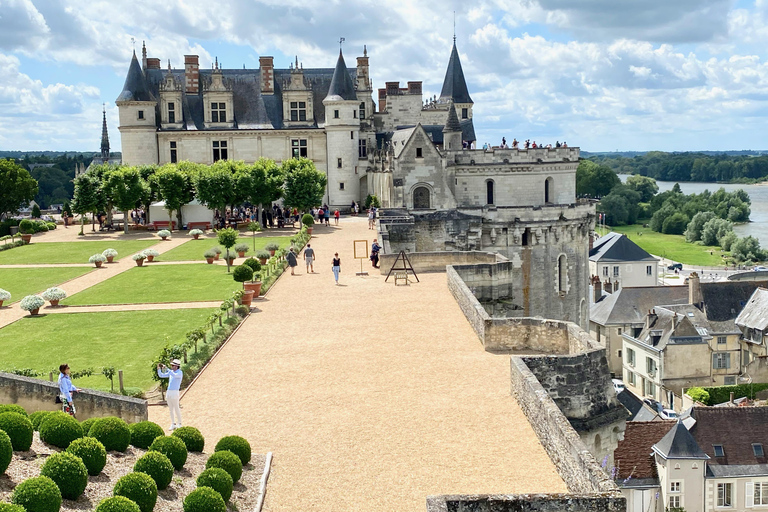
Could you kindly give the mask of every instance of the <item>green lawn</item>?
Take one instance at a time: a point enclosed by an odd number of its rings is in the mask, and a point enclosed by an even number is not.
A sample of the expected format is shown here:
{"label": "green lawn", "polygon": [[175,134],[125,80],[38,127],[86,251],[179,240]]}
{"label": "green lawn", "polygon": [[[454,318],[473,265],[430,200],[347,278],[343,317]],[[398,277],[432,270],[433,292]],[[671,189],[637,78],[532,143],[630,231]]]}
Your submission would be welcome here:
{"label": "green lawn", "polygon": [[118,251],[118,259],[130,256],[159,242],[159,240],[117,240],[70,242],[34,242],[31,244],[0,252],[0,264],[6,265],[17,264],[47,264],[87,263],[90,256],[102,252],[109,247]]}
{"label": "green lawn", "polygon": [[724,264],[721,254],[728,254],[721,251],[720,247],[714,246],[702,246],[686,242],[683,235],[668,235],[655,232],[638,224],[633,225],[613,227],[614,231],[625,234],[642,248],[652,254],[689,265],[706,266],[719,266]]}
{"label": "green lawn", "polygon": [[[0,351],[3,355],[0,369],[29,368],[47,373],[66,361],[75,372],[89,367],[95,369],[99,374],[79,379],[75,383],[78,387],[109,390],[109,381],[99,373],[102,366],[111,366],[124,371],[124,386],[137,387],[145,390],[153,386],[149,367],[168,339],[169,343],[181,343],[189,330],[202,326],[213,310],[207,309],[64,314],[53,314],[36,317],[26,317],[0,330]],[[115,376],[115,389],[118,384]]]}
{"label": "green lawn", "polygon": [[12,295],[11,302],[16,302],[22,299],[24,296],[41,292],[50,287],[57,285],[74,278],[78,277],[96,269],[87,267],[75,267],[73,268],[34,268],[0,269],[0,288],[9,291]]}
{"label": "green lawn", "polygon": [[[241,283],[235,282],[224,266],[200,264],[176,265],[155,265],[146,262],[144,267],[135,267],[66,299],[61,303],[68,305],[144,303],[203,301],[222,301],[229,297],[232,292],[242,287]],[[176,312],[167,312],[171,316]]]}
{"label": "green lawn", "polygon": [[[203,254],[209,249],[219,245],[214,235],[208,235],[197,240],[191,240],[185,243],[180,246],[165,253],[159,259],[166,261],[192,261],[204,259]],[[281,248],[290,246],[290,236],[273,237],[257,235],[255,240],[256,244],[256,251],[263,250],[266,245],[270,243],[275,243],[279,244]],[[250,249],[246,256],[254,256],[254,242],[252,237],[248,236],[238,237],[238,243],[247,243]]]}

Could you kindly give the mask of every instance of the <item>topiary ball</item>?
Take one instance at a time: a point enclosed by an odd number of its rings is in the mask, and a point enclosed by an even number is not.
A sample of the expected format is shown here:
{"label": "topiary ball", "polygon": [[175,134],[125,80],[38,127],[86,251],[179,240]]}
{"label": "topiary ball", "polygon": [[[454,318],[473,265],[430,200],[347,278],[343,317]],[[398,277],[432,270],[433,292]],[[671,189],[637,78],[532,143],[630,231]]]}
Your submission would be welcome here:
{"label": "topiary ball", "polygon": [[120,418],[114,417],[101,418],[94,422],[89,432],[89,436],[95,438],[101,442],[107,451],[114,451],[125,452],[130,444],[131,438],[131,432],[126,422]]}
{"label": "topiary ball", "polygon": [[171,483],[173,476],[174,468],[170,460],[163,454],[158,451],[148,451],[145,455],[138,459],[134,466],[134,471],[144,473],[150,476],[156,483],[158,490],[164,490]]}
{"label": "topiary ball", "polygon": [[64,452],[61,452],[50,455],[43,465],[40,474],[49,478],[55,482],[61,492],[61,496],[66,499],[75,500],[84,492],[88,482],[88,472],[86,466],[80,458],[70,453]]}
{"label": "topiary ball", "polygon": [[137,504],[124,496],[115,496],[105,499],[100,502],[95,511],[96,512],[141,512],[141,510]]}
{"label": "topiary ball", "polygon": [[26,512],[59,512],[62,501],[62,496],[60,491],[55,482],[46,476],[38,477],[27,479],[16,486],[13,492],[11,500],[12,503],[23,507]]}
{"label": "topiary ball", "polygon": [[0,503],[0,512],[25,512],[25,509],[21,506],[8,503]]}
{"label": "topiary ball", "polygon": [[44,419],[48,417],[51,413],[51,411],[37,411],[28,416],[32,424],[35,431],[39,430],[40,425]]}
{"label": "topiary ball", "polygon": [[47,415],[41,422],[39,427],[40,437],[44,442],[63,449],[66,449],[73,440],[83,437],[83,431],[79,422],[73,417],[65,413],[58,411]]}
{"label": "topiary ball", "polygon": [[22,407],[16,404],[0,404],[0,414],[7,412],[15,412],[23,415],[24,416],[29,416],[26,410]]}
{"label": "topiary ball", "polygon": [[233,482],[237,482],[242,477],[242,464],[240,458],[232,452],[225,450],[223,451],[218,451],[211,455],[206,463],[206,469],[215,468],[220,468],[226,471],[232,478]]}
{"label": "topiary ball", "polygon": [[226,512],[226,504],[221,495],[213,489],[209,487],[199,487],[193,491],[184,499],[183,506],[184,512]]}
{"label": "topiary ball", "polygon": [[154,480],[147,474],[138,472],[134,472],[126,475],[120,478],[115,485],[112,493],[116,496],[123,496],[136,503],[142,512],[152,512],[157,501],[158,491]]}
{"label": "topiary ball", "polygon": [[0,474],[3,474],[8,467],[12,459],[13,453],[13,449],[11,440],[7,433],[0,431]]}
{"label": "topiary ball", "polygon": [[14,412],[5,412],[0,414],[0,429],[7,433],[11,440],[14,451],[27,451],[31,448],[33,434],[34,430],[31,422],[27,416]]}
{"label": "topiary ball", "polygon": [[81,428],[82,426],[84,436],[89,436],[90,430],[95,422],[102,418],[94,417],[93,417],[85,420],[81,422]]}
{"label": "topiary ball", "polygon": [[172,436],[180,438],[184,443],[188,451],[193,452],[202,453],[204,449],[205,443],[204,437],[196,427],[185,426],[176,429],[173,431]]}
{"label": "topiary ball", "polygon": [[158,451],[166,456],[171,462],[176,470],[182,469],[187,459],[187,449],[183,441],[177,437],[169,436],[163,436],[155,439],[148,450],[153,451]]}
{"label": "topiary ball", "polygon": [[107,453],[105,448],[96,438],[84,437],[73,441],[65,451],[81,458],[87,469],[89,475],[94,476],[99,475],[105,466],[107,461]]}
{"label": "topiary ball", "polygon": [[196,483],[198,487],[210,487],[220,494],[226,503],[231,496],[234,483],[232,477],[224,470],[220,468],[211,468],[203,471],[197,478]]}
{"label": "topiary ball", "polygon": [[148,449],[154,440],[155,438],[163,436],[164,434],[162,427],[155,423],[150,421],[143,421],[129,425],[131,434],[131,445],[143,449]]}
{"label": "topiary ball", "polygon": [[240,459],[243,466],[247,465],[251,458],[251,448],[249,442],[241,436],[227,436],[220,439],[214,450],[215,452],[227,450],[236,454]]}

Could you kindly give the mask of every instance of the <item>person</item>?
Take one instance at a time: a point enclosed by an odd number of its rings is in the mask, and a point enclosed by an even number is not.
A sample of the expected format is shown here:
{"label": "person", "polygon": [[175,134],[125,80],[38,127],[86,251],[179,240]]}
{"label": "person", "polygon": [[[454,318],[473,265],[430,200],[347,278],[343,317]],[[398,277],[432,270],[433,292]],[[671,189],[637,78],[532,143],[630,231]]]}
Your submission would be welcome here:
{"label": "person", "polygon": [[334,215],[335,225],[338,225],[340,216],[340,213],[337,207],[334,212]]}
{"label": "person", "polygon": [[294,254],[294,249],[292,246],[286,256],[286,259],[291,270],[291,275],[295,275],[294,270],[297,265],[297,260],[295,252]]}
{"label": "person", "polygon": [[317,219],[320,225],[321,223],[322,225],[325,213],[322,207],[320,207],[317,211]]}
{"label": "person", "polygon": [[292,212],[293,212],[294,219],[295,223],[298,223],[299,221],[299,214],[298,209],[294,207]]}
{"label": "person", "polygon": [[304,257],[307,269],[307,273],[314,273],[313,263],[315,256],[314,250],[311,248],[311,244],[308,243],[304,251]]}
{"label": "person", "polygon": [[375,210],[372,206],[369,210],[368,215],[368,219],[369,229],[375,229]]}
{"label": "person", "polygon": [[354,212],[355,216],[357,216],[359,212],[359,206],[357,202],[355,202],[354,205]]}
{"label": "person", "polygon": [[73,400],[73,393],[79,392],[81,390],[73,385],[70,376],[71,369],[68,364],[65,363],[60,365],[60,374],[58,378],[59,396],[62,403],[62,411],[74,417],[76,414],[76,409]]}
{"label": "person", "polygon": [[335,253],[334,257],[332,261],[332,269],[334,276],[336,285],[339,285],[338,279],[339,281],[340,265],[340,259],[338,253]]}
{"label": "person", "polygon": [[373,239],[371,254],[370,258],[372,262],[372,266],[375,268],[379,268],[379,253],[382,247],[378,244],[377,239]]}
{"label": "person", "polygon": [[168,405],[171,419],[171,425],[170,430],[172,431],[178,428],[182,427],[182,420],[180,406],[180,387],[184,373],[180,369],[181,363],[179,359],[173,359],[171,362],[171,368],[169,369],[162,363],[158,365],[157,373],[160,378],[169,378],[166,394],[166,401]]}
{"label": "person", "polygon": [[326,203],[324,213],[325,225],[328,226],[330,225],[330,216],[331,214],[330,209]]}
{"label": "person", "polygon": [[69,219],[66,211],[65,211],[61,214],[64,224],[65,228],[68,228],[68,219]]}
{"label": "person", "polygon": [[519,143],[516,138],[513,138],[512,147],[514,149],[518,149]]}
{"label": "person", "polygon": [[501,145],[503,149],[506,145],[506,138],[504,137],[502,137],[502,143]]}

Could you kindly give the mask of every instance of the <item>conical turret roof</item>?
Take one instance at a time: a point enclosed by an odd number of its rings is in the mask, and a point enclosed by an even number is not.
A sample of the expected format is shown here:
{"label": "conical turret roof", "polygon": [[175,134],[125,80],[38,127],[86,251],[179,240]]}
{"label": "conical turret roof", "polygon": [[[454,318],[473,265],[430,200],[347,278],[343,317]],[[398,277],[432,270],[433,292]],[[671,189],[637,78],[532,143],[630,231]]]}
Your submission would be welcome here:
{"label": "conical turret roof", "polygon": [[442,133],[453,132],[461,132],[462,130],[461,126],[455,107],[452,102],[449,109],[448,117]]}
{"label": "conical turret roof", "polygon": [[334,72],[326,99],[329,100],[357,100],[355,88],[345,63],[342,53],[340,49],[339,57]]}
{"label": "conical turret roof", "polygon": [[653,446],[653,450],[662,456],[667,459],[710,459],[701,449],[698,444],[683,423],[678,420],[677,424],[657,443]]}
{"label": "conical turret roof", "polygon": [[468,91],[463,71],[455,42],[454,42],[440,97],[441,102],[446,102],[450,100],[456,103],[473,103]]}
{"label": "conical turret roof", "polygon": [[129,68],[123,89],[115,102],[130,101],[155,101],[148,88],[142,69],[134,52]]}

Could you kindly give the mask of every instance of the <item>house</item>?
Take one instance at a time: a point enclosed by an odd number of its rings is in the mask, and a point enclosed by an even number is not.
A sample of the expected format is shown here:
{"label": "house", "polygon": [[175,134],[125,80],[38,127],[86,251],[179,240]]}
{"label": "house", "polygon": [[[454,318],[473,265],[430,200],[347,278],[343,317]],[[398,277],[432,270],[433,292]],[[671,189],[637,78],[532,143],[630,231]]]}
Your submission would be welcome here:
{"label": "house", "polygon": [[757,381],[762,382],[768,380],[768,369],[766,369],[766,360],[768,353],[766,346],[766,339],[768,339],[768,289],[760,287],[756,289],[737,318],[735,323],[741,332],[740,342],[742,353],[742,371]]}
{"label": "house", "polygon": [[589,265],[590,275],[599,277],[603,282],[608,283],[603,287],[608,291],[614,291],[622,287],[656,286],[658,282],[658,260],[629,239],[626,235],[612,232],[595,240],[589,253]]}

